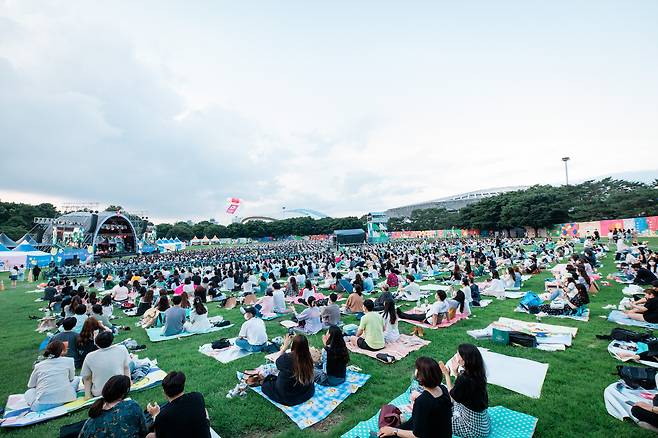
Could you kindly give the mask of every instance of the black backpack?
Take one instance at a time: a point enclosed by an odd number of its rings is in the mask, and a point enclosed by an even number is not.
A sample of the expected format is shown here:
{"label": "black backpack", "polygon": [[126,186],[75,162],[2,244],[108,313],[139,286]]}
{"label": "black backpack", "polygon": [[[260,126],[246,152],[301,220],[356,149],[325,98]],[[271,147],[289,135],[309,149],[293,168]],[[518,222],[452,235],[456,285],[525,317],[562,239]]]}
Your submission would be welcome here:
{"label": "black backpack", "polygon": [[645,367],[623,366],[617,366],[617,373],[627,386],[634,389],[641,388],[647,390],[656,389],[656,368]]}
{"label": "black backpack", "polygon": [[613,328],[609,336],[601,335],[595,336],[599,339],[615,340],[619,341],[632,342],[639,342],[648,343],[656,338],[650,333],[642,333],[622,328]]}
{"label": "black backpack", "polygon": [[522,332],[514,331],[510,331],[509,334],[509,344],[513,345],[517,345],[526,347],[535,348],[537,345],[537,341],[535,336],[531,335]]}
{"label": "black backpack", "polygon": [[230,341],[226,338],[222,338],[216,341],[213,341],[211,345],[212,349],[222,349],[227,348],[231,346]]}

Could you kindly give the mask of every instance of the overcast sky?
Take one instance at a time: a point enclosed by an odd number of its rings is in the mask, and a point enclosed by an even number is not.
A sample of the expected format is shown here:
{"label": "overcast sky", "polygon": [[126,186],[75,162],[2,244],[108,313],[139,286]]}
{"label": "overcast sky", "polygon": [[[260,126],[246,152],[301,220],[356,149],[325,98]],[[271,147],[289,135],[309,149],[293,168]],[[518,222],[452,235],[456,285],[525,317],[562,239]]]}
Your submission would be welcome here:
{"label": "overcast sky", "polygon": [[0,199],[31,202],[94,201],[147,211],[156,220],[215,218],[226,223],[227,197],[243,198],[241,216],[279,213],[282,206],[312,208],[333,216],[356,215],[473,190],[502,186],[561,182],[565,176],[561,156],[571,156],[570,173],[576,180],[624,171],[656,169],[658,133],[658,1],[430,1],[426,2],[338,1],[62,1],[0,0]]}

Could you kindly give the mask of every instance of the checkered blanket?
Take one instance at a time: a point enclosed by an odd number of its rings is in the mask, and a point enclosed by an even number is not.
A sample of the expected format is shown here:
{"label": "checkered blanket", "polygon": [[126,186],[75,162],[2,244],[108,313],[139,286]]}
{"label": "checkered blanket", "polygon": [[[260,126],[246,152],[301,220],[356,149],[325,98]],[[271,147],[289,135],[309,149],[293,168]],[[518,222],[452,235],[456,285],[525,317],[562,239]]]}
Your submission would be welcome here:
{"label": "checkered blanket", "polygon": [[[310,400],[297,406],[289,407],[275,402],[263,394],[261,387],[252,387],[251,389],[262,396],[284,412],[300,429],[304,429],[317,423],[323,420],[342,402],[350,395],[354,393],[365,384],[371,375],[359,373],[348,370],[345,383],[335,387],[326,387],[315,384],[315,391],[314,395]],[[242,374],[238,372],[238,379],[242,378]]]}
{"label": "checkered blanket", "polygon": [[[533,436],[537,422],[537,418],[499,406],[488,408],[489,415],[491,419],[491,433],[488,438],[530,438]],[[352,429],[340,437],[342,438],[369,438],[371,432],[379,431],[378,426],[379,410],[374,416],[367,420],[359,423]],[[408,390],[390,402],[390,404],[395,405],[403,411],[409,412],[410,396],[410,390]]]}

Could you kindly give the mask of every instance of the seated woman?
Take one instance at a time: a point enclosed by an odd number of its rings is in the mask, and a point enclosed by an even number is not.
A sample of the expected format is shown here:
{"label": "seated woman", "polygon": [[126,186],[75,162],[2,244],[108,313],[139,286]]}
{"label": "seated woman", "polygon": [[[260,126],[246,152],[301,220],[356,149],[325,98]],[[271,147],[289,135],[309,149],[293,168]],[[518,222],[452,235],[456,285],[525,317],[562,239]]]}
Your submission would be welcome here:
{"label": "seated woman", "polygon": [[[488,412],[488,400],[486,372],[482,357],[477,347],[471,344],[461,344],[458,348],[456,359],[452,364],[454,368],[449,371],[443,362],[439,364],[442,371],[446,376],[446,384],[454,404],[454,414],[452,418],[452,429],[454,434],[461,437],[483,438],[488,436],[491,431],[491,422]],[[450,374],[457,376],[453,385]],[[458,372],[461,367],[462,371]]]}
{"label": "seated woman", "polygon": [[315,295],[316,291],[315,287],[312,284],[310,280],[306,280],[304,288],[299,292],[299,296],[297,300],[298,303],[306,305],[308,301],[307,300],[311,297]]}
{"label": "seated woman", "polygon": [[382,317],[379,313],[374,312],[374,302],[369,299],[364,302],[365,315],[361,318],[359,328],[355,336],[351,337],[349,341],[353,346],[370,351],[377,351],[381,350],[385,347],[384,332],[384,321]]}
{"label": "seated woman", "polygon": [[507,267],[507,272],[504,278],[504,281],[506,290],[516,290],[520,289],[521,285],[521,277],[519,276],[517,280],[516,274],[513,267]]}
{"label": "seated woman", "polygon": [[312,296],[307,299],[308,307],[301,312],[303,313],[297,313],[293,305],[290,309],[300,326],[293,329],[297,332],[304,334],[313,334],[317,333],[322,329],[321,314],[320,310],[316,305],[316,299]]}
{"label": "seated woman", "polygon": [[203,333],[208,331],[212,326],[208,318],[208,311],[200,297],[195,297],[190,315],[190,321],[184,323],[184,331],[191,333]]}
{"label": "seated woman", "polygon": [[409,301],[416,301],[421,298],[421,291],[420,287],[416,282],[414,276],[409,273],[406,277],[407,281],[407,285],[403,287],[403,291],[399,294],[398,298],[402,300]]}
{"label": "seated woman", "polygon": [[471,291],[472,305],[475,306],[480,306],[480,303],[481,299],[479,287],[475,281],[474,278],[470,278],[469,281]]}
{"label": "seated woman", "polygon": [[103,387],[101,398],[94,402],[88,412],[89,418],[84,424],[79,436],[81,438],[112,438],[116,437],[137,438],[144,438],[148,432],[146,418],[139,405],[134,400],[126,400],[131,384],[130,378],[124,375],[115,375],[108,380]]}
{"label": "seated woman", "polygon": [[110,295],[105,295],[101,300],[101,304],[103,311],[104,316],[109,319],[112,319],[114,307],[113,308],[112,300]]}
{"label": "seated woman", "polygon": [[258,300],[254,306],[260,316],[271,316],[277,314],[274,311],[274,292],[273,287],[265,291],[265,295]]}
{"label": "seated woman", "polygon": [[142,316],[146,311],[152,307],[153,299],[154,292],[152,288],[147,289],[147,288],[141,286],[139,294],[140,298],[139,302],[137,306],[136,316]]}
{"label": "seated woman", "polygon": [[28,389],[24,395],[25,400],[32,411],[39,412],[57,407],[77,399],[76,394],[80,379],[75,374],[74,359],[66,356],[66,347],[62,341],[51,341],[47,346],[44,353],[45,360],[36,363],[28,382]]}
{"label": "seated woman", "polygon": [[654,288],[644,289],[645,296],[645,300],[642,304],[631,303],[631,309],[626,311],[625,314],[630,318],[634,320],[651,323],[658,323],[658,291]]}
{"label": "seated woman", "polygon": [[[102,308],[101,304],[92,305],[90,317],[97,319],[100,324],[103,325],[105,330],[113,330],[113,325],[105,315],[103,315]],[[83,325],[84,327],[84,322]]]}
{"label": "seated woman", "polygon": [[495,297],[499,299],[505,299],[505,284],[499,277],[498,272],[494,269],[491,273],[492,278],[488,284],[484,288],[481,293],[484,295],[490,295]]}
{"label": "seated woman", "polygon": [[415,363],[415,377],[423,389],[422,393],[413,392],[412,397],[413,405],[411,418],[403,423],[397,428],[386,426],[379,429],[379,437],[426,438],[452,438],[452,402],[447,388],[441,384],[442,378],[442,372],[438,364],[434,359],[427,357],[419,357]]}
{"label": "seated woman", "polygon": [[96,318],[91,317],[86,320],[75,344],[68,347],[75,349],[74,359],[76,368],[81,368],[85,359],[87,354],[98,349],[94,341],[97,334],[102,331],[108,331],[108,328],[104,327]]}
{"label": "seated woman", "polygon": [[360,286],[355,286],[353,291],[348,297],[345,306],[345,312],[353,314],[359,314],[363,313],[363,303],[364,303],[362,294],[362,290]]}
{"label": "seated woman", "polygon": [[169,309],[170,305],[169,300],[166,294],[162,294],[159,299],[158,302],[154,308],[148,310],[143,316],[141,322],[141,326],[146,329],[152,327],[161,327],[164,323],[164,316],[165,312]]}
{"label": "seated woman", "polygon": [[[266,377],[262,384],[262,392],[272,400],[278,403],[288,406],[295,406],[305,402],[313,397],[315,388],[314,383],[314,365],[310,352],[307,338],[302,335],[295,335],[294,339],[289,333],[285,339],[280,350],[281,354],[277,359],[275,363],[279,372],[277,376],[271,375]],[[290,345],[290,353],[286,352]]]}
{"label": "seated woman", "polygon": [[398,307],[397,314],[400,318],[409,320],[422,322],[435,327],[442,323],[443,319],[448,320],[449,303],[446,299],[447,297],[446,292],[442,290],[437,290],[435,296],[436,296],[436,300],[428,309],[425,314],[406,313],[401,311]]}
{"label": "seated woman", "polygon": [[346,376],[346,368],[349,361],[349,353],[344,340],[342,330],[335,325],[329,327],[328,331],[322,337],[324,347],[322,351],[322,360],[317,366],[316,364],[314,382],[322,386],[337,386],[345,382]]}
{"label": "seated woman", "polygon": [[384,307],[382,317],[384,321],[384,337],[385,343],[391,343],[399,341],[400,335],[398,325],[399,320],[396,311],[395,304],[393,300],[389,300],[384,302]]}
{"label": "seated woman", "polygon": [[573,315],[582,306],[586,305],[590,302],[586,287],[582,284],[575,284],[576,293],[573,297],[569,297],[566,295],[562,295],[565,299],[564,307],[560,308],[556,308],[553,304],[549,303],[538,306],[529,306],[528,309],[529,313],[535,314],[540,312],[555,316],[564,315]]}

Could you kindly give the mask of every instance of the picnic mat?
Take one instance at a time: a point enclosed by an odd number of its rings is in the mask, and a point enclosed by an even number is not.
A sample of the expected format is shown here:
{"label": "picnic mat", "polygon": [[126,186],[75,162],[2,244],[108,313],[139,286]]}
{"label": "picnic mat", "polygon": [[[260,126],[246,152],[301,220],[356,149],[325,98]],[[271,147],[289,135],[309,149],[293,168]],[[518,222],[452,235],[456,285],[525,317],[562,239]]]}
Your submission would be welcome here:
{"label": "picnic mat", "polygon": [[473,309],[477,309],[478,307],[482,308],[486,307],[494,301],[490,299],[484,299],[479,302],[479,306],[476,306],[471,304],[471,310]]}
{"label": "picnic mat", "polygon": [[145,330],[151,342],[158,342],[165,341],[201,334],[205,334],[215,332],[233,326],[232,324],[226,326],[220,327],[213,327],[203,332],[196,332],[192,333],[184,331],[179,334],[167,336],[162,335],[162,328],[150,328]]}
{"label": "picnic mat", "polygon": [[284,313],[275,313],[271,314],[263,314],[260,318],[264,321],[268,321],[276,319],[287,314]]}
{"label": "picnic mat", "polygon": [[512,291],[506,290],[505,293],[505,297],[509,299],[516,299],[521,298],[525,296],[526,292],[516,291]]}
{"label": "picnic mat", "polygon": [[200,346],[198,350],[200,353],[213,358],[222,363],[226,364],[251,354],[253,353],[245,350],[244,350],[234,345],[236,338],[232,338],[228,340],[233,344],[229,347],[221,349],[213,349],[210,343]]}
{"label": "picnic mat", "polygon": [[[361,354],[380,360],[376,356],[382,353],[392,356],[398,361],[405,357],[410,353],[418,350],[425,346],[430,344],[430,341],[419,338],[420,337],[401,334],[399,341],[392,343],[387,343],[384,348],[384,349],[376,351],[365,350],[355,346],[348,342],[346,344],[349,350],[354,353]],[[385,363],[389,362],[381,361]]]}
{"label": "picnic mat", "polygon": [[611,384],[604,391],[604,400],[607,412],[612,416],[622,421],[626,418],[630,418],[635,420],[631,415],[631,407],[637,402],[643,402],[651,404],[651,401],[658,391],[656,390],[633,389],[629,387],[621,380]]}
{"label": "picnic mat", "polygon": [[[400,322],[401,321],[426,329],[433,329],[444,328],[449,327],[461,320],[467,318],[467,315],[458,313],[450,320],[444,319],[438,326],[434,327],[429,324],[418,321],[411,320],[400,318]],[[415,312],[411,311],[410,314]]]}
{"label": "picnic mat", "polygon": [[[286,406],[275,402],[265,395],[262,391],[261,387],[251,387],[251,389],[269,401],[284,412],[300,429],[304,429],[317,423],[323,420],[341,403],[350,395],[354,393],[365,384],[371,376],[367,374],[358,373],[347,369],[346,380],[343,384],[333,387],[327,387],[319,385],[315,385],[315,392],[313,397],[304,403],[293,407]],[[237,375],[238,379],[242,379],[242,373],[238,372]]]}
{"label": "picnic mat", "polygon": [[[541,318],[546,317],[568,319],[572,319],[578,321],[585,322],[589,322],[590,313],[590,309],[585,309],[581,316],[571,315],[551,315],[541,312],[534,315]],[[529,313],[528,310],[518,305],[514,310],[516,312],[525,313]]]}
{"label": "picnic mat", "polygon": [[[539,398],[549,365],[531,360],[509,356],[492,352],[485,348],[477,347],[480,351],[484,361],[487,373],[487,382],[532,398]],[[454,356],[450,360],[457,360]]]}
{"label": "picnic mat", "polygon": [[[529,438],[533,436],[537,422],[537,418],[499,406],[488,408],[488,412],[491,419],[491,432],[488,438]],[[379,410],[374,416],[367,420],[359,423],[352,429],[340,437],[342,438],[369,438],[372,432],[376,432],[380,429],[378,428]],[[403,412],[410,412],[410,390],[407,391],[389,403],[396,406]]]}
{"label": "picnic mat", "polygon": [[[65,415],[91,405],[98,398],[93,398],[88,400],[84,400],[84,391],[78,391],[78,399],[61,406],[40,412],[31,412],[24,399],[24,394],[14,394],[9,396],[2,421],[0,427],[20,427],[42,422]],[[152,367],[147,375],[138,381],[132,384],[130,390],[132,392],[144,390],[158,385],[168,373],[157,367]]]}
{"label": "picnic mat", "polygon": [[[639,354],[638,351],[647,351],[647,345],[643,343],[630,342],[613,340],[608,346],[609,353],[615,358],[624,362],[631,361],[630,357],[623,357],[619,354],[621,353]],[[643,360],[633,360],[633,361],[654,368],[658,368],[658,362]],[[640,349],[637,347],[643,347]]]}
{"label": "picnic mat", "polygon": [[618,310],[614,310],[610,312],[608,317],[608,321],[623,325],[631,326],[642,327],[654,330],[658,330],[658,324],[654,324],[646,322],[634,320],[628,317],[622,312]]}
{"label": "picnic mat", "polygon": [[425,291],[438,291],[440,290],[447,291],[451,289],[451,286],[447,285],[430,284],[426,284],[424,285],[420,285],[420,290]]}

